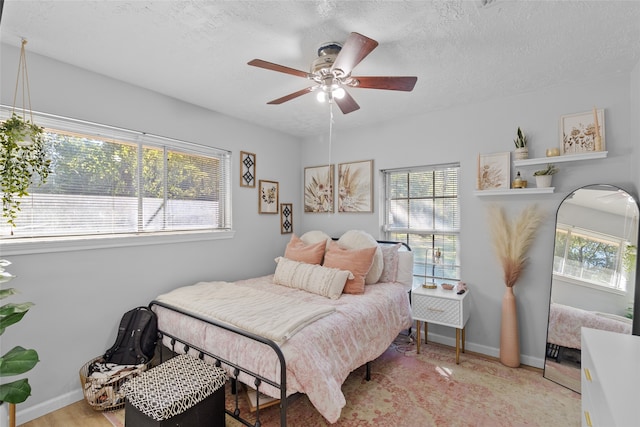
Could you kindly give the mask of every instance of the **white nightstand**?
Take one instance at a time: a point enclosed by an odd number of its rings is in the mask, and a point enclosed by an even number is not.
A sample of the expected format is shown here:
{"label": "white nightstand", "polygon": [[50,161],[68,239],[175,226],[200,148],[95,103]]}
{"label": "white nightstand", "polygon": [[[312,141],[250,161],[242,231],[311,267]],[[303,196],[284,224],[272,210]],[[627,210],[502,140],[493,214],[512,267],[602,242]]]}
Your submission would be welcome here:
{"label": "white nightstand", "polygon": [[467,298],[469,290],[459,296],[455,290],[444,290],[439,286],[435,289],[428,289],[418,285],[413,288],[411,297],[412,317],[416,320],[417,338],[417,353],[420,354],[421,332],[421,322],[425,322],[425,345],[427,340],[428,323],[432,323],[456,328],[456,363],[459,364],[460,345],[463,353],[465,350],[465,325],[469,317],[469,299]]}

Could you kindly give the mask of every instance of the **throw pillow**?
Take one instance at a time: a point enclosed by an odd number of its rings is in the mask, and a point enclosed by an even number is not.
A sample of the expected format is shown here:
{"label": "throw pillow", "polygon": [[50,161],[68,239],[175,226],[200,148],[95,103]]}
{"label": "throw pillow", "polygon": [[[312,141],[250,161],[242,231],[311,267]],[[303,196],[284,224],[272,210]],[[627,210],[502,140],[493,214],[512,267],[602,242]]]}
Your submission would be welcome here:
{"label": "throw pillow", "polygon": [[325,242],[319,242],[312,244],[307,244],[302,240],[293,234],[285,250],[284,257],[291,260],[311,264],[322,264],[325,251]]}
{"label": "throw pillow", "polygon": [[379,246],[369,248],[359,249],[349,249],[341,247],[338,243],[332,241],[329,245],[328,251],[326,252],[323,265],[327,267],[350,271],[355,278],[347,280],[343,292],[350,294],[364,294],[365,278],[373,263],[373,258]]}
{"label": "throw pillow", "polygon": [[338,299],[342,293],[346,282],[348,278],[353,277],[350,272],[337,269],[324,267],[319,265],[309,264],[293,261],[283,257],[276,258],[277,265],[273,280],[274,283],[293,288],[299,289],[333,299]]}
{"label": "throw pillow", "polygon": [[365,281],[366,284],[373,284],[378,282],[383,269],[383,261],[382,252],[375,238],[364,231],[358,230],[351,230],[346,232],[339,238],[338,242],[342,247],[350,249],[361,249],[375,247],[375,252],[372,265],[366,276]]}
{"label": "throw pillow", "polygon": [[401,246],[401,242],[393,245],[381,245],[381,249],[383,257],[383,268],[382,272],[380,276],[379,282],[395,282],[397,278],[398,266],[398,251]]}

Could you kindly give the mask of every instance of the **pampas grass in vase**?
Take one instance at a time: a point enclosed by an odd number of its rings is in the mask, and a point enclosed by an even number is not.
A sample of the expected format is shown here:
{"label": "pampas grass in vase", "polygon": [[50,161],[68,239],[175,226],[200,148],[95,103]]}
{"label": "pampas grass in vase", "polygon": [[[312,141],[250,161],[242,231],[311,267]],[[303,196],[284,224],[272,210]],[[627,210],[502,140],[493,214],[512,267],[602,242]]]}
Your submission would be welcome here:
{"label": "pampas grass in vase", "polygon": [[520,367],[520,354],[516,302],[513,288],[523,271],[527,258],[526,254],[534,239],[536,231],[544,217],[536,205],[526,208],[523,212],[512,220],[508,218],[503,208],[496,206],[490,208],[489,217],[493,246],[503,269],[503,276],[506,287],[502,303],[501,333],[500,346],[500,360],[506,367]]}

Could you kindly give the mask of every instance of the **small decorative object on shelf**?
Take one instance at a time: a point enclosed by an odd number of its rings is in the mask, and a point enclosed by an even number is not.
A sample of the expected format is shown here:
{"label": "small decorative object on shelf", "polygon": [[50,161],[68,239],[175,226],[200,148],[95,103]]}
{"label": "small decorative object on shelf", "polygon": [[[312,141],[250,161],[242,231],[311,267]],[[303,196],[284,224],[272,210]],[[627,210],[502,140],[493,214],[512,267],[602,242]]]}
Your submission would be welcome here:
{"label": "small decorative object on shelf", "polygon": [[556,147],[554,148],[548,148],[546,151],[546,157],[555,157],[560,155],[560,149]]}
{"label": "small decorative object on shelf", "polygon": [[514,143],[516,148],[514,154],[515,159],[520,160],[529,158],[528,157],[527,137],[522,132],[520,127],[518,127],[517,132],[517,138],[514,139]]}
{"label": "small decorative object on shelf", "polygon": [[556,166],[552,164],[547,164],[546,168],[541,170],[535,171],[533,174],[536,180],[536,184],[538,188],[542,188],[551,187],[552,177],[558,170]]}
{"label": "small decorative object on shelf", "polygon": [[514,189],[519,188],[526,188],[527,186],[527,181],[522,179],[520,172],[518,170],[516,177],[513,182],[512,185],[512,186]]}

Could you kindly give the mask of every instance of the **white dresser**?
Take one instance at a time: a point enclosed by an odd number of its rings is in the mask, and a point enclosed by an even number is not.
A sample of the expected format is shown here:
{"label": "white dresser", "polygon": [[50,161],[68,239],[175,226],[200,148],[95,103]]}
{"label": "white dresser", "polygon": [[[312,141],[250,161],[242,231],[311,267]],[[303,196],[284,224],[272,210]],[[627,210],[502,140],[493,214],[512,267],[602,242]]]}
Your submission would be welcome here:
{"label": "white dresser", "polygon": [[640,395],[638,391],[640,384],[640,337],[587,328],[582,328],[581,344],[582,348],[581,360],[582,366],[581,391],[582,395],[582,426],[605,427],[635,427],[640,426]]}

